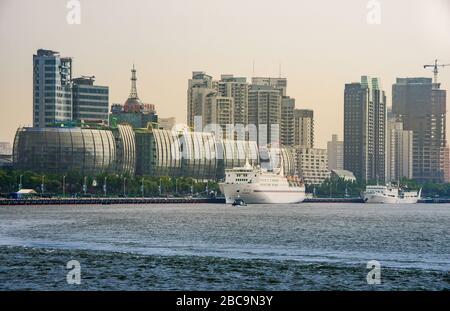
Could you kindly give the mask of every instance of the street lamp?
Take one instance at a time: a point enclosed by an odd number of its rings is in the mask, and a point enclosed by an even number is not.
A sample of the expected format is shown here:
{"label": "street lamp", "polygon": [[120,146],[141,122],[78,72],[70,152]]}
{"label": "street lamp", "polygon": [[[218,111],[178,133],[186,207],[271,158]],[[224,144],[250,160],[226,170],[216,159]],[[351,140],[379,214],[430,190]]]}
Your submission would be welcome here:
{"label": "street lamp", "polygon": [[45,186],[45,175],[42,176],[41,188],[41,192],[42,196],[44,194]]}
{"label": "street lamp", "polygon": [[104,180],[103,189],[105,197],[107,196],[107,177],[105,177]]}
{"label": "street lamp", "polygon": [[65,197],[65,181],[66,177],[64,174],[63,179],[63,185],[62,183],[63,191],[63,197]]}
{"label": "street lamp", "polygon": [[142,178],[141,181],[141,192],[143,198],[144,196],[144,178]]}
{"label": "street lamp", "polygon": [[159,183],[159,187],[158,188],[159,192],[159,196],[162,196],[162,181],[160,177]]}
{"label": "street lamp", "polygon": [[87,178],[85,175],[84,179],[83,188],[84,195],[86,195],[87,189]]}
{"label": "street lamp", "polygon": [[126,182],[127,178],[124,177],[123,182],[123,196],[126,197]]}
{"label": "street lamp", "polygon": [[23,175],[20,175],[19,178],[19,183],[18,190],[19,192],[22,188],[22,179]]}

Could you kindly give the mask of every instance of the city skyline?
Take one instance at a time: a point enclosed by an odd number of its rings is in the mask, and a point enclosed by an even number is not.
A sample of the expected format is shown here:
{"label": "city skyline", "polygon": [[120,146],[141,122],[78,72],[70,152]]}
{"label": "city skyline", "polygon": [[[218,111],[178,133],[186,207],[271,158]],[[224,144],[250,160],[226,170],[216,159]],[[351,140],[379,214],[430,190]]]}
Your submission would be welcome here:
{"label": "city skyline", "polygon": [[[441,38],[450,35],[450,7],[446,1],[437,1],[432,5],[426,6],[417,1],[382,2],[382,20],[380,25],[369,25],[366,20],[367,10],[365,1],[351,1],[344,6],[328,1],[306,5],[288,0],[273,8],[266,2],[259,2],[258,14],[250,19],[254,2],[248,2],[238,13],[232,10],[235,1],[212,4],[204,1],[193,1],[187,4],[175,2],[154,5],[136,0],[124,10],[115,1],[105,5],[98,1],[82,2],[82,20],[80,25],[68,25],[65,18],[67,13],[65,2],[41,1],[37,4],[30,1],[3,1],[0,5],[0,36],[3,46],[0,64],[3,70],[0,80],[0,90],[3,112],[0,117],[0,141],[12,141],[17,127],[32,124],[32,74],[30,70],[31,56],[38,48],[49,48],[74,58],[74,76],[95,75],[99,85],[107,85],[110,89],[110,104],[124,102],[129,92],[129,69],[134,61],[139,72],[138,85],[141,97],[154,104],[161,117],[176,117],[177,122],[186,122],[186,93],[187,81],[193,71],[201,70],[214,77],[224,74],[247,77],[263,76],[278,77],[281,63],[281,75],[288,80],[289,96],[296,99],[296,109],[313,109],[315,119],[315,142],[318,148],[324,148],[334,132],[343,138],[343,84],[357,81],[365,74],[379,77],[387,98],[387,105],[391,108],[391,87],[397,77],[432,77],[432,72],[422,68],[436,58],[449,62],[444,58],[450,50],[450,43]],[[444,68],[438,77],[444,90],[450,85],[450,73]],[[215,31],[221,30],[223,35],[220,40],[210,34],[206,27],[209,23],[216,26]],[[240,26],[243,34],[234,42],[230,35]],[[313,38],[305,29],[307,25],[319,26]],[[262,49],[265,36],[269,36],[274,47]],[[237,52],[225,53],[232,44],[239,43]],[[281,19],[292,10],[300,17]],[[273,22],[272,28],[265,26],[263,22],[268,18]],[[129,23],[126,27],[117,22],[120,17]],[[234,24],[223,25],[228,18],[233,18]],[[347,5],[354,6],[350,14],[345,12]],[[351,38],[356,35],[360,44],[355,45]],[[59,40],[61,32],[70,40]],[[16,40],[18,36],[27,37],[26,41]],[[253,26],[245,26],[244,20]],[[385,43],[377,46],[376,41]]]}

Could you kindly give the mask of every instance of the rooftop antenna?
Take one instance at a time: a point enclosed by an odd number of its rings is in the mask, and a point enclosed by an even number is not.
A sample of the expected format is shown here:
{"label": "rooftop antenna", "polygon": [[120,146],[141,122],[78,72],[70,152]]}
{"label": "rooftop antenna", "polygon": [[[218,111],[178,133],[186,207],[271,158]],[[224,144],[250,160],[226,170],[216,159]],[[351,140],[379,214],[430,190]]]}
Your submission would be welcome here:
{"label": "rooftop antenna", "polygon": [[131,78],[132,84],[129,98],[132,98],[137,99],[138,97],[136,83],[137,79],[136,75],[136,71],[134,61],[133,63],[133,67],[131,71],[132,72],[132,76]]}

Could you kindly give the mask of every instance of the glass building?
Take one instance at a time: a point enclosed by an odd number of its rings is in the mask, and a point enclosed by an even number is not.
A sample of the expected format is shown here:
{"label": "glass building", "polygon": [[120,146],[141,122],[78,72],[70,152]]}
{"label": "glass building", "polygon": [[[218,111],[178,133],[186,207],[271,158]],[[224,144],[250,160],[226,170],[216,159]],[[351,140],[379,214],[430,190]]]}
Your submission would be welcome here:
{"label": "glass building", "polygon": [[76,171],[86,175],[94,175],[104,173],[115,173],[132,175],[135,173],[136,153],[134,133],[131,127],[126,125],[121,125],[114,129],[106,129],[71,127],[25,128],[19,128],[16,133],[14,143],[13,160],[15,168],[22,170],[27,170],[50,173],[62,173]]}
{"label": "glass building", "polygon": [[109,99],[109,88],[106,86],[100,86],[94,85],[94,77],[80,77],[72,80],[73,84],[72,90],[73,96],[73,120],[82,121],[80,120],[89,121],[100,121],[106,124],[108,121]]}
{"label": "glass building", "polygon": [[42,127],[59,122],[68,121],[72,120],[72,91],[71,87],[72,69],[72,59],[60,57],[59,52],[41,49],[33,56],[33,127]]}
{"label": "glass building", "polygon": [[62,173],[72,171],[77,171],[83,174],[97,174],[109,172],[113,172],[116,160],[116,144],[112,132],[108,130],[81,128],[19,128],[16,133],[14,144],[13,161],[16,168],[23,170],[28,170],[51,173]]}
{"label": "glass building", "polygon": [[136,155],[135,134],[132,127],[129,125],[119,125],[113,129],[113,134],[115,139],[116,147],[116,164],[115,171],[121,174],[134,175],[136,166]]}
{"label": "glass building", "polygon": [[137,155],[136,172],[138,175],[169,176],[173,177],[182,176],[186,176],[193,177],[200,180],[213,180],[223,178],[225,169],[244,165],[247,160],[255,165],[259,164],[258,150],[256,142],[252,141],[234,140],[225,140],[217,137],[212,133],[184,131],[179,131],[155,129],[140,129],[136,131],[136,141]]}
{"label": "glass building", "polygon": [[35,128],[19,128],[16,134],[13,153],[14,165],[17,169],[51,173],[64,173],[75,170],[86,175],[95,175],[103,173],[113,173],[117,174],[180,177],[192,177],[198,180],[215,180],[223,178],[225,169],[242,166],[247,162],[270,169],[277,168],[283,165],[285,174],[295,175],[295,157],[290,150],[285,148],[269,150],[264,163],[260,161],[261,154],[255,141],[235,140],[228,140],[217,137],[212,133],[155,129],[134,129],[129,125],[119,125],[114,128],[91,128],[69,127]]}

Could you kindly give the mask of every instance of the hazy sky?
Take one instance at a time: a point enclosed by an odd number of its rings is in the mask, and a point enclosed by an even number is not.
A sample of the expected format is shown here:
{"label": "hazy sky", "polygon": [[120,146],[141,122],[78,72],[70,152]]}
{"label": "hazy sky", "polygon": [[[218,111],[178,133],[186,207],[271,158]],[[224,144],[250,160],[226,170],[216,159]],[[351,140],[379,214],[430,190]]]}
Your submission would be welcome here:
{"label": "hazy sky", "polygon": [[[296,107],[315,109],[316,147],[325,147],[333,132],[342,138],[343,124],[343,92],[345,83],[358,81],[361,75],[379,76],[391,106],[391,86],[396,77],[421,76],[432,77],[431,71],[423,70],[423,64],[432,62],[436,58],[450,64],[450,0],[381,0],[381,25],[367,24],[368,0],[318,0],[312,1],[290,0],[160,0],[156,1],[134,0],[81,0],[81,25],[70,25],[66,23],[67,0],[0,0],[0,141],[12,141],[17,127],[32,124],[32,56],[38,48],[52,49],[74,58],[74,75],[95,75],[97,84],[110,86],[110,103],[123,103],[130,92],[130,69],[134,60],[138,71],[138,93],[142,101],[155,104],[160,117],[176,116],[178,122],[185,122],[187,81],[192,71],[203,70],[217,78],[223,73],[251,77],[253,60],[257,76],[279,76],[279,63],[283,74],[288,80],[288,95],[296,99]],[[440,79],[444,88],[450,89],[450,67],[441,70]]]}

